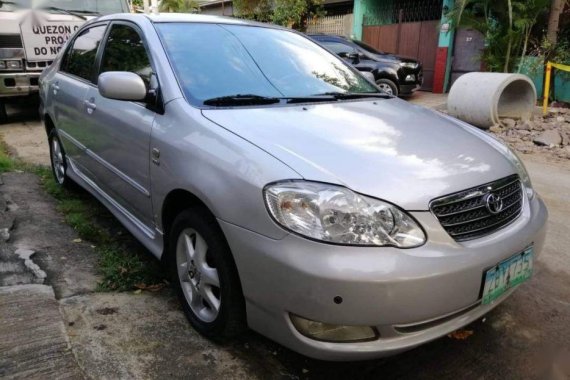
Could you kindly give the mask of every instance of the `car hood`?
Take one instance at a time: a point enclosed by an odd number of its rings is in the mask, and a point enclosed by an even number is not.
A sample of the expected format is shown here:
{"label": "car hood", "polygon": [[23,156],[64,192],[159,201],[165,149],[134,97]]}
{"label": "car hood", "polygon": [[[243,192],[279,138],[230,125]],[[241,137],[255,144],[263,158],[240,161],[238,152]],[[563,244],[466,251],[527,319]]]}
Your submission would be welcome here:
{"label": "car hood", "polygon": [[370,56],[376,60],[383,61],[387,61],[396,63],[403,62],[409,62],[418,63],[420,62],[416,59],[409,57],[402,56],[396,55],[390,53],[378,54],[373,54],[369,53]]}
{"label": "car hood", "polygon": [[249,141],[289,166],[305,179],[343,185],[357,192],[389,201],[409,210],[428,210],[430,200],[440,196],[473,187],[515,173],[513,165],[492,141],[488,142],[491,137],[481,137],[484,132],[430,110],[393,98],[385,99],[291,106],[220,109],[209,109],[201,111],[206,118]]}

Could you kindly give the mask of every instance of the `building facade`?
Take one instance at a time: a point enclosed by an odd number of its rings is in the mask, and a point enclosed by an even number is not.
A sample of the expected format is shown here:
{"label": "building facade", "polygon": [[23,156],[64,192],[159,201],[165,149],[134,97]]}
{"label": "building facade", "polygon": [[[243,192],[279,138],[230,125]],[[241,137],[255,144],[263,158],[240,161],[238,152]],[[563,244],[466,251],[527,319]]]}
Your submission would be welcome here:
{"label": "building facade", "polygon": [[448,90],[451,80],[451,66],[453,49],[454,35],[446,15],[453,6],[453,0],[354,0],[354,8],[353,37],[367,43],[380,50],[400,55],[416,58],[422,62],[424,69],[424,90],[440,93]]}

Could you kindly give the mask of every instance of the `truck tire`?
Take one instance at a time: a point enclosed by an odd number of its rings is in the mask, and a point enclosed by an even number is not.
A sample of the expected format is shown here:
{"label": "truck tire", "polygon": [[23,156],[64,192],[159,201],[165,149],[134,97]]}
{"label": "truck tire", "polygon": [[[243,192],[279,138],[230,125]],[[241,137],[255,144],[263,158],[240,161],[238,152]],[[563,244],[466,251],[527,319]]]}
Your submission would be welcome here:
{"label": "truck tire", "polygon": [[0,124],[2,124],[6,123],[8,118],[7,116],[6,105],[4,102],[0,101]]}

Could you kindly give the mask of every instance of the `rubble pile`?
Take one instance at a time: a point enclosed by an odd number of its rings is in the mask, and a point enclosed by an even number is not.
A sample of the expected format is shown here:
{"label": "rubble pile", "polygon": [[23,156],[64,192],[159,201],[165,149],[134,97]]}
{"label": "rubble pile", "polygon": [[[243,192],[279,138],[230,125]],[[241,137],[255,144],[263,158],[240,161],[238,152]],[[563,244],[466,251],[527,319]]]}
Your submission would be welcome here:
{"label": "rubble pile", "polygon": [[553,108],[547,116],[535,115],[529,121],[516,121],[512,119],[502,119],[502,126],[495,125],[488,130],[506,142],[517,151],[522,153],[529,154],[536,153],[549,155],[563,160],[570,159],[570,108]]}

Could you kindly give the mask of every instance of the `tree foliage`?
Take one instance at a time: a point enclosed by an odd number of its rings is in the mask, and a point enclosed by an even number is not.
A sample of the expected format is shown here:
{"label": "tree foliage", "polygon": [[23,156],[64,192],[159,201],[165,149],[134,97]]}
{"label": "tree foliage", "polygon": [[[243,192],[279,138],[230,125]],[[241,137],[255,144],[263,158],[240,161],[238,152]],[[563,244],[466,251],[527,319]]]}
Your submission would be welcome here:
{"label": "tree foliage", "polygon": [[276,24],[298,29],[303,30],[305,29],[307,18],[324,17],[323,0],[275,0],[272,20]]}
{"label": "tree foliage", "polygon": [[325,12],[323,6],[324,0],[233,0],[234,8],[238,17],[273,23],[301,30],[305,29],[307,20],[311,18],[324,16]]}
{"label": "tree foliage", "polygon": [[162,0],[159,5],[159,11],[162,12],[188,13],[197,13],[200,9],[198,2],[195,0]]}
{"label": "tree foliage", "polygon": [[551,0],[458,0],[448,16],[455,27],[468,27],[480,31],[485,37],[486,47],[483,53],[482,59],[488,70],[495,71],[511,72],[526,54],[531,33],[539,17],[548,12]]}
{"label": "tree foliage", "polygon": [[233,3],[234,10],[237,17],[253,20],[263,22],[270,22],[272,19],[272,5],[270,0],[234,0]]}

